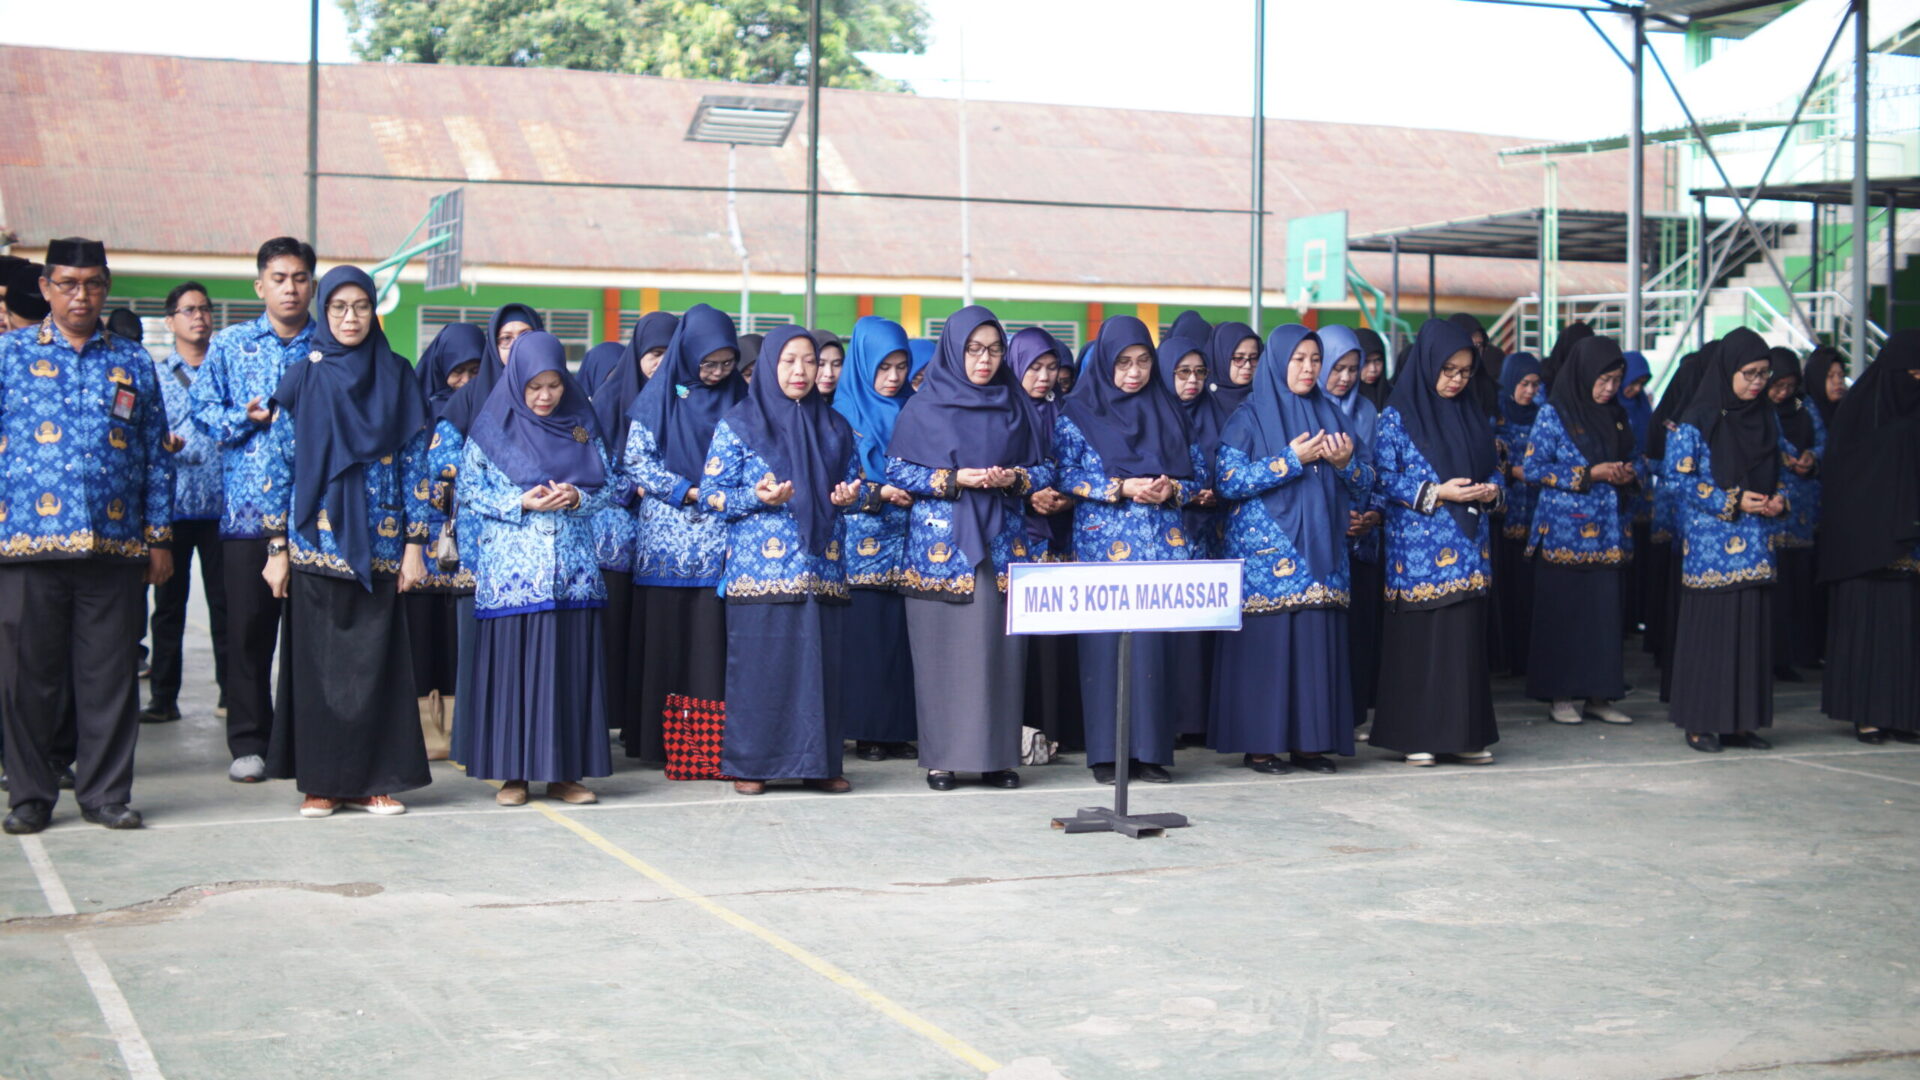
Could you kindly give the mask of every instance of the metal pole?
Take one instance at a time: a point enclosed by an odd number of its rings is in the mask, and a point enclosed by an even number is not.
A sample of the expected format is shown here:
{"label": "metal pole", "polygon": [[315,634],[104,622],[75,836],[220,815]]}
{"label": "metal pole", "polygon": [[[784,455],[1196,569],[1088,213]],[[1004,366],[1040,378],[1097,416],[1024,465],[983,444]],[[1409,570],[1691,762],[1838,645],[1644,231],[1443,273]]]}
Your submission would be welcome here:
{"label": "metal pole", "polygon": [[809,55],[808,84],[808,151],[805,253],[805,291],[804,314],[805,325],[811,328],[817,325],[817,261],[819,186],[820,96],[821,85],[820,0],[812,0],[809,4],[808,43]]}
{"label": "metal pole", "polygon": [[319,142],[319,48],[320,0],[312,0],[310,18],[310,51],[308,68],[307,149],[307,173],[306,240],[317,249],[319,242],[317,230],[318,204]]}
{"label": "metal pole", "polygon": [[1544,211],[1535,214],[1539,227],[1536,242],[1537,249],[1536,266],[1536,348],[1541,360],[1545,360],[1547,311],[1548,296],[1546,278],[1548,256],[1546,233],[1547,226]]}
{"label": "metal pole", "polygon": [[1704,350],[1707,341],[1707,323],[1704,313],[1712,285],[1711,272],[1707,265],[1709,250],[1708,220],[1705,196],[1696,197],[1699,217],[1699,250],[1697,267],[1699,296],[1694,310],[1699,317],[1697,347]]}
{"label": "metal pole", "polygon": [[740,291],[740,333],[752,333],[751,310],[750,258],[744,242],[738,216],[735,190],[737,147],[730,143],[728,147],[727,192],[726,208],[730,238],[736,254],[740,261],[742,277]]}
{"label": "metal pole", "polygon": [[1252,208],[1249,324],[1256,336],[1262,332],[1262,317],[1264,253],[1264,57],[1266,14],[1266,0],[1254,0],[1254,90],[1252,132]]}
{"label": "metal pole", "polygon": [[1393,374],[1391,367],[1397,360],[1401,344],[1400,289],[1400,261],[1398,237],[1389,237],[1391,263],[1391,289],[1390,293],[1392,322],[1389,338],[1393,348],[1393,355],[1387,357],[1389,373]]}
{"label": "metal pole", "polygon": [[1851,352],[1856,371],[1863,370],[1866,360],[1866,323],[1869,299],[1868,240],[1868,69],[1870,44],[1867,0],[1854,0],[1853,9],[1855,46],[1853,163],[1854,171],[1852,190],[1853,234],[1853,268]]}
{"label": "metal pole", "polygon": [[1116,665],[1118,684],[1115,724],[1115,788],[1113,809],[1116,816],[1123,818],[1128,815],[1128,783],[1131,769],[1130,728],[1130,680],[1132,661],[1133,633],[1122,631],[1119,636]]}
{"label": "metal pole", "polygon": [[967,86],[965,64],[965,22],[963,14],[956,29],[959,49],[958,140],[959,179],[961,196],[960,211],[961,274],[963,307],[974,304],[973,275],[971,254],[970,152],[967,107]]}
{"label": "metal pole", "polygon": [[1890,335],[1895,331],[1895,297],[1897,257],[1897,208],[1894,196],[1890,193],[1885,219],[1887,263],[1885,283],[1883,330]]}
{"label": "metal pole", "polygon": [[1428,255],[1428,318],[1433,319],[1437,317],[1437,264],[1436,255],[1430,251]]}
{"label": "metal pole", "polygon": [[1641,350],[1644,261],[1642,248],[1644,221],[1644,167],[1643,70],[1645,46],[1645,10],[1635,9],[1632,14],[1633,45],[1632,58],[1632,101],[1629,137],[1630,158],[1627,263],[1629,277],[1628,300],[1624,332],[1627,350]]}

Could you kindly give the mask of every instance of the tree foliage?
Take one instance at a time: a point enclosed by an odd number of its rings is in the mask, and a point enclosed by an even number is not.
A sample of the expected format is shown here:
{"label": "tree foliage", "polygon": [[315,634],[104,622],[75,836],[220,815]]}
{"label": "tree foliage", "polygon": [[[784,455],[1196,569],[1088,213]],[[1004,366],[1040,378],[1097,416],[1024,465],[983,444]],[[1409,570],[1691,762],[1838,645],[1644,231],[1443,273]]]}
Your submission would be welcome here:
{"label": "tree foliage", "polygon": [[[807,78],[808,3],[804,0],[337,0],[346,12],[357,55],[363,60],[505,66],[550,67],[769,84],[803,84]],[[924,52],[929,18],[921,0],[823,0],[821,34],[823,85],[843,88],[905,90],[904,85],[880,76],[854,55],[858,52]]]}

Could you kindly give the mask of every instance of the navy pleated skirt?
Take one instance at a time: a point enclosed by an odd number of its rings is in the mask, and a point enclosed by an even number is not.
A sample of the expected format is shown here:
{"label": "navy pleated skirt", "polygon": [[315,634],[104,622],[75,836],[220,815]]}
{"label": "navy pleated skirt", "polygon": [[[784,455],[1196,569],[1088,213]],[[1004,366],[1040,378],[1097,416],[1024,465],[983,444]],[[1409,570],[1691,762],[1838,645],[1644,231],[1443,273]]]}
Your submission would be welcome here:
{"label": "navy pleated skirt", "polygon": [[462,702],[456,759],[463,763],[470,778],[570,783],[612,772],[607,726],[601,612],[597,608],[539,612],[478,620],[474,641],[474,674],[470,693]]}
{"label": "navy pleated skirt", "polygon": [[841,776],[843,759],[839,669],[836,660],[845,608],[809,600],[797,603],[728,604],[725,688],[727,715],[721,771],[728,775],[745,779],[829,779]]}
{"label": "navy pleated skirt", "polygon": [[[1193,673],[1172,671],[1170,663],[1169,633],[1135,632],[1132,636],[1130,691],[1130,760],[1161,765],[1172,765],[1178,718],[1172,704],[1177,682],[1193,677]],[[1120,635],[1116,633],[1080,634],[1080,670],[1088,765],[1115,762],[1115,722],[1118,700],[1118,655]]]}
{"label": "navy pleated skirt", "polygon": [[1221,633],[1207,745],[1222,753],[1276,754],[1290,752],[1354,754],[1355,709],[1349,657],[1348,612],[1341,610],[1311,610],[1247,616],[1239,633]]}
{"label": "navy pleated skirt", "polygon": [[844,737],[862,741],[893,743],[913,742],[917,736],[915,682],[904,597],[894,592],[869,589],[854,589],[844,616],[840,657],[841,683],[852,691],[844,695]]}

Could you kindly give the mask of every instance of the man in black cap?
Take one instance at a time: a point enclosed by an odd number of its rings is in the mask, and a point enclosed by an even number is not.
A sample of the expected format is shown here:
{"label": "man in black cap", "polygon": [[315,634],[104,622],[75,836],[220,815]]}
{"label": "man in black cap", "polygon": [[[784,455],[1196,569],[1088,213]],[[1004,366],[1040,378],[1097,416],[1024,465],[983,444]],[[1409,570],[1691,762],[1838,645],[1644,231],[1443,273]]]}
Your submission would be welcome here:
{"label": "man in black cap", "polygon": [[138,725],[134,668],[146,585],[163,583],[171,574],[172,460],[165,447],[169,432],[152,362],[142,346],[105,332],[100,313],[111,282],[102,243],[71,237],[49,242],[40,291],[52,310],[37,329],[0,336],[0,457],[5,457],[0,495],[0,722],[5,728],[5,763],[10,782],[7,834],[30,834],[46,828],[58,797],[57,775],[48,762],[63,713],[71,702],[77,726],[76,796],[86,820],[111,828],[139,828],[142,816],[128,806]]}
{"label": "man in black cap", "polygon": [[5,295],[4,329],[10,330],[36,326],[46,318],[50,311],[48,303],[41,295],[38,283],[42,272],[41,265],[24,260],[0,269],[5,275],[6,288]]}

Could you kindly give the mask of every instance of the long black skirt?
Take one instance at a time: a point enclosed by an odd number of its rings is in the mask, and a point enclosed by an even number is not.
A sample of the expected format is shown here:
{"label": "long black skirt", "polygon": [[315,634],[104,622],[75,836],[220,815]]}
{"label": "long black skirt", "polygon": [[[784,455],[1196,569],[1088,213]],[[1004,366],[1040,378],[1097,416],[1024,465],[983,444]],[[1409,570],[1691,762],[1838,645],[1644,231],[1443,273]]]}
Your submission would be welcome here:
{"label": "long black skirt", "polygon": [[1669,625],[1665,616],[1668,609],[1673,544],[1669,542],[1650,542],[1635,555],[1641,566],[1642,599],[1641,603],[1642,621],[1645,626],[1642,643],[1642,650],[1655,656],[1657,664],[1664,666],[1667,644],[1669,640]]}
{"label": "long black skirt", "polygon": [[1682,588],[1673,642],[1671,713],[1674,724],[1689,733],[1735,734],[1771,727],[1773,710],[1771,588],[1764,585],[1721,591]]}
{"label": "long black skirt", "polygon": [[841,647],[839,636],[845,608],[809,600],[797,603],[732,604],[727,614],[725,681],[727,716],[721,768],[726,775],[747,779],[829,779],[841,776],[843,758],[839,669],[833,661]]}
{"label": "long black skirt", "polygon": [[1534,567],[1534,601],[1526,695],[1539,700],[1595,699],[1613,701],[1625,696],[1622,571],[1615,569],[1573,569],[1542,562]]}
{"label": "long black skirt", "polygon": [[[1169,671],[1168,633],[1134,632],[1131,654],[1129,688],[1130,760],[1166,766],[1173,764],[1176,731],[1172,706],[1175,673]],[[1086,728],[1087,762],[1091,765],[1115,762],[1115,723],[1118,700],[1119,633],[1080,634],[1080,676]]]}
{"label": "long black skirt", "polygon": [[1076,752],[1085,748],[1085,732],[1079,675],[1078,638],[1074,635],[1039,635],[1028,638],[1025,674],[1024,715],[1027,724],[1039,728],[1051,742],[1058,742],[1062,751]]}
{"label": "long black skirt", "polygon": [[422,788],[431,782],[415,696],[407,620],[392,577],[376,576],[369,591],[356,582],[297,570],[292,573],[280,645],[280,667],[272,729],[266,761],[269,777],[295,780],[301,794],[341,799],[364,798]]}
{"label": "long black skirt", "polygon": [[639,670],[638,664],[629,668],[629,659],[635,654],[630,636],[633,625],[634,594],[630,573],[602,569],[607,595],[606,603],[598,610],[600,650],[603,657],[602,680],[604,703],[604,726],[621,729],[632,695],[630,687],[631,676]]}
{"label": "long black skirt", "polygon": [[1435,609],[1387,612],[1383,624],[1381,673],[1369,745],[1405,753],[1462,753],[1482,750],[1499,740],[1485,647],[1488,599],[1479,597]]}
{"label": "long black skirt", "polygon": [[1822,690],[1822,709],[1830,718],[1862,725],[1906,731],[1920,730],[1920,576],[1885,574],[1852,578],[1832,584],[1826,670]]}
{"label": "long black skirt", "polygon": [[1500,650],[1489,654],[1491,671],[1515,675],[1526,675],[1530,663],[1531,635],[1536,588],[1534,564],[1525,554],[1527,540],[1500,535],[1493,540],[1493,570],[1496,587],[1489,598],[1489,619],[1500,624],[1501,630],[1490,639]]}
{"label": "long black skirt", "polygon": [[480,620],[476,631],[473,692],[463,704],[462,762],[471,778],[544,782],[571,782],[609,775],[612,771],[606,724],[601,609],[535,612]]}
{"label": "long black skirt", "polygon": [[915,676],[904,597],[895,592],[870,589],[852,589],[850,605],[844,613],[839,661],[841,685],[849,689],[844,693],[843,731],[846,738],[869,742],[908,743],[917,739]]}
{"label": "long black skirt", "polygon": [[637,601],[644,611],[638,703],[622,719],[622,740],[627,757],[654,763],[665,763],[664,712],[666,699],[671,693],[718,701],[726,695],[728,658],[727,603],[710,587],[640,586]]}
{"label": "long black skirt", "polygon": [[1384,564],[1355,559],[1350,560],[1351,600],[1348,612],[1349,668],[1351,675],[1353,705],[1356,725],[1365,722],[1368,711],[1374,707],[1379,668],[1382,625],[1385,610],[1384,587]]}
{"label": "long black skirt", "polygon": [[1654,656],[1661,672],[1660,701],[1671,703],[1678,633],[1678,622],[1683,593],[1688,592],[1683,581],[1684,558],[1678,547],[1671,549],[1668,565],[1664,612],[1657,613],[1663,622],[1661,650]]}
{"label": "long black skirt", "polygon": [[1209,729],[1210,703],[1212,694],[1216,633],[1173,633],[1168,642],[1168,669],[1175,686],[1170,702],[1176,736],[1205,735]]}
{"label": "long black skirt", "polygon": [[1647,622],[1646,591],[1646,554],[1650,545],[1650,522],[1636,519],[1630,526],[1632,550],[1619,580],[1623,591],[1623,634],[1633,633]]}
{"label": "long black skirt", "polygon": [[1289,752],[1354,754],[1354,709],[1349,661],[1348,614],[1342,610],[1309,610],[1247,616],[1239,632],[1221,635],[1220,662],[1216,670],[1208,746],[1222,753],[1276,754]]}
{"label": "long black skirt", "polygon": [[1773,587],[1773,651],[1775,664],[1781,668],[1794,666],[1810,667],[1819,661],[1821,653],[1814,608],[1815,566],[1812,547],[1775,549],[1776,577]]}
{"label": "long black skirt", "polygon": [[406,612],[412,662],[415,697],[424,698],[435,692],[448,696],[456,695],[458,672],[458,593],[410,593],[399,597]]}

